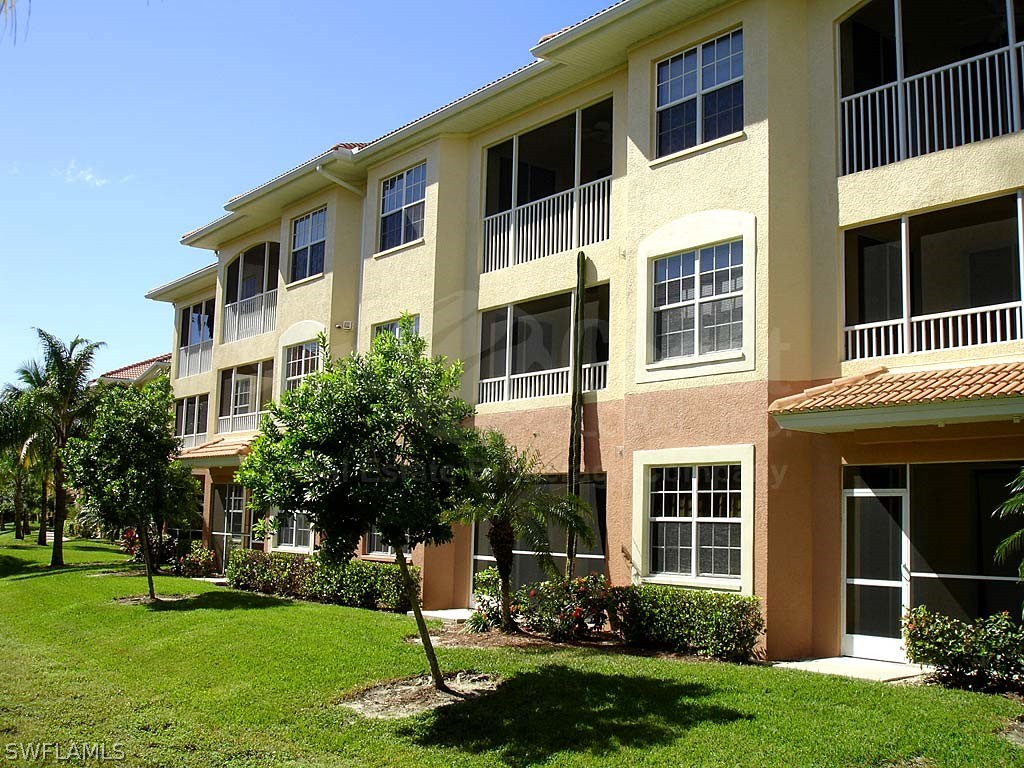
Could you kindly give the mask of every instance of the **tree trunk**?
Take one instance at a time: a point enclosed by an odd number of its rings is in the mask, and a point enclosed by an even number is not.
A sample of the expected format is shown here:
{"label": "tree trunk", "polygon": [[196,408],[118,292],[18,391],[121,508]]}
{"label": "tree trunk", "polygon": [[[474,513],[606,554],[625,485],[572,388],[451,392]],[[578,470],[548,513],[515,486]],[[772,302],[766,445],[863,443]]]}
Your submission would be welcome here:
{"label": "tree trunk", "polygon": [[53,519],[53,541],[50,567],[64,567],[63,548],[63,539],[66,511],[66,496],[64,484],[64,471],[62,459],[58,453],[54,463],[53,474],[55,497],[55,507]]}
{"label": "tree trunk", "polygon": [[24,539],[25,535],[23,525],[23,479],[20,465],[15,471],[15,482],[13,504],[14,502],[14,513],[15,539]]}
{"label": "tree trunk", "polygon": [[514,562],[514,554],[515,534],[508,521],[491,518],[488,538],[499,576],[500,587],[501,627],[502,632],[511,633],[516,632],[518,628],[511,612],[511,575]]}
{"label": "tree trunk", "polygon": [[140,542],[143,552],[143,557],[148,584],[149,596],[151,600],[155,602],[157,600],[155,592],[153,576],[152,559],[149,538],[148,525],[143,525],[138,527]]}
{"label": "tree trunk", "polygon": [[43,470],[41,485],[41,500],[40,509],[39,528],[37,540],[38,545],[46,546],[46,533],[47,529],[46,522],[48,484],[47,483],[47,474]]}
{"label": "tree trunk", "polygon": [[[580,251],[577,256],[577,278],[574,302],[573,335],[571,343],[570,399],[571,401],[567,488],[568,495],[578,496],[580,488],[580,467],[582,459],[582,375],[583,363],[582,358],[585,293],[586,259],[584,252]],[[566,559],[565,574],[568,579],[575,575],[576,541],[576,531],[568,530],[566,538]]]}
{"label": "tree trunk", "polygon": [[411,604],[418,630],[428,662],[434,687],[440,691],[451,692],[444,681],[422,612],[419,597],[418,586],[410,573],[402,547],[395,546],[395,556],[405,585],[407,597]]}

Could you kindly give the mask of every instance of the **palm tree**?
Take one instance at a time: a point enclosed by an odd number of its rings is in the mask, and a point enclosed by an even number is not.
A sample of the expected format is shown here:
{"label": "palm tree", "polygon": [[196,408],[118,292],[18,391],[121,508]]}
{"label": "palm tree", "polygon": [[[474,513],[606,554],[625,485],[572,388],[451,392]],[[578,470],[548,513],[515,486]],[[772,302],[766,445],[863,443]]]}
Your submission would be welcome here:
{"label": "palm tree", "polygon": [[[1024,516],[1024,467],[1010,486],[1011,496],[999,508],[996,512],[996,516],[1003,518],[1014,516]],[[1013,556],[1017,555],[1024,551],[1024,527],[1011,534],[998,545],[995,555],[996,563],[1005,563]],[[1024,581],[1024,559],[1019,566],[1019,577]]]}
{"label": "palm tree", "polygon": [[43,442],[52,453],[52,480],[54,503],[51,567],[63,567],[63,536],[67,510],[67,499],[63,453],[69,439],[83,433],[95,404],[94,390],[90,385],[90,372],[95,355],[102,344],[77,337],[67,344],[46,331],[36,328],[43,350],[43,359],[39,367],[42,373],[38,388],[34,370],[30,378],[33,382],[21,390],[32,402],[38,419],[37,439]]}
{"label": "palm tree", "polygon": [[27,397],[19,390],[8,388],[0,396],[0,449],[10,466],[13,483],[13,498],[15,533],[15,539],[24,539],[29,532],[28,528],[27,513],[24,507],[24,488],[26,477],[25,446],[35,432],[36,425],[33,405]]}
{"label": "palm tree", "polygon": [[45,366],[34,360],[21,366],[15,374],[21,386],[8,386],[7,390],[12,396],[20,398],[30,420],[29,433],[21,446],[19,459],[26,470],[35,469],[40,485],[40,498],[39,525],[37,544],[46,545],[47,527],[46,523],[48,500],[54,457],[52,435],[45,428],[39,412],[39,394],[47,385]]}
{"label": "palm tree", "polygon": [[549,529],[552,525],[564,531],[570,531],[589,545],[594,541],[588,521],[590,507],[578,497],[543,491],[546,481],[539,455],[533,450],[521,451],[509,443],[501,432],[490,430],[480,435],[479,450],[482,468],[478,475],[474,503],[463,511],[463,521],[489,524],[487,536],[499,575],[502,631],[513,632],[517,629],[511,610],[511,579],[516,541],[523,541],[528,548],[536,553],[542,567],[554,576],[559,575],[550,552]]}

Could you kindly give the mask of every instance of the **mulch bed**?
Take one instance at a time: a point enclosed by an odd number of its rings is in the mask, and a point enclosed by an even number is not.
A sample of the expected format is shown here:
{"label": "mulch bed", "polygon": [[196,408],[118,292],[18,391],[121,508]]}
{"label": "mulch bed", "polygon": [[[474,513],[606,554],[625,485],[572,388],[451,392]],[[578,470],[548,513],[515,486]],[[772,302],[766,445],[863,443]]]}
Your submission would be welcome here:
{"label": "mulch bed", "polygon": [[[127,605],[131,606],[152,604],[153,602],[148,595],[133,595],[113,599],[113,602],[122,605]],[[175,602],[197,598],[198,594],[175,594],[167,595],[157,594],[157,602]]]}
{"label": "mulch bed", "polygon": [[411,716],[473,698],[497,689],[501,679],[489,675],[470,671],[463,671],[443,676],[450,692],[436,690],[429,675],[391,681],[358,691],[341,701],[340,705],[368,718],[375,719],[396,719]]}

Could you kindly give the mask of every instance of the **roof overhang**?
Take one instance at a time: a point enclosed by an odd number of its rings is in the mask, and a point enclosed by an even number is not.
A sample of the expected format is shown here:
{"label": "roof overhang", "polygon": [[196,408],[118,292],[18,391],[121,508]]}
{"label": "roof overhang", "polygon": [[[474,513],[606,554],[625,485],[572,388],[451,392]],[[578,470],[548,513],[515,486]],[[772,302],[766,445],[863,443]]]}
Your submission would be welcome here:
{"label": "roof overhang", "polygon": [[941,426],[957,423],[1004,421],[1019,421],[1024,418],[1024,396],[892,406],[887,406],[772,414],[782,428],[797,431],[826,434],[878,428],[936,425]]}
{"label": "roof overhang", "polygon": [[172,303],[205,288],[214,288],[216,284],[218,264],[213,263],[202,268],[149,291],[145,295],[146,299]]}
{"label": "roof overhang", "polygon": [[203,444],[191,448],[183,449],[178,456],[178,460],[189,466],[200,468],[231,467],[239,466],[243,458],[249,453],[252,440],[256,438],[254,433],[243,437],[231,437],[217,436]]}

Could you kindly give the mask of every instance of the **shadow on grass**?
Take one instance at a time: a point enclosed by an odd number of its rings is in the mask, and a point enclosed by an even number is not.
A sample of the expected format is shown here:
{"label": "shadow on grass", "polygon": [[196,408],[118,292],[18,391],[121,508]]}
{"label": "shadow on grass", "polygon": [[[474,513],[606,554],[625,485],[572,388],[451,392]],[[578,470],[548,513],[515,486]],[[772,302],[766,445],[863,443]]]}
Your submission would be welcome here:
{"label": "shadow on grass", "polygon": [[596,759],[624,749],[643,749],[671,743],[684,730],[702,723],[722,724],[753,718],[740,712],[703,701],[715,691],[703,683],[685,683],[652,678],[587,672],[554,664],[516,675],[491,692],[436,710],[426,718],[401,727],[399,733],[420,746],[450,748],[473,754],[494,754],[506,767],[519,768],[544,763],[560,752],[584,753]]}
{"label": "shadow on grass", "polygon": [[46,564],[31,561],[7,555],[0,555],[0,578],[11,578],[15,580],[22,580],[81,572],[110,570],[119,564],[108,562],[94,563],[70,564],[60,567],[54,568]]}
{"label": "shadow on grass", "polygon": [[218,590],[202,593],[192,598],[184,600],[168,601],[146,604],[149,609],[155,611],[231,610],[247,610],[273,608],[291,605],[291,601],[269,596],[237,591]]}

